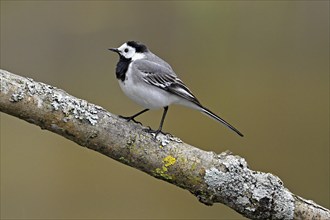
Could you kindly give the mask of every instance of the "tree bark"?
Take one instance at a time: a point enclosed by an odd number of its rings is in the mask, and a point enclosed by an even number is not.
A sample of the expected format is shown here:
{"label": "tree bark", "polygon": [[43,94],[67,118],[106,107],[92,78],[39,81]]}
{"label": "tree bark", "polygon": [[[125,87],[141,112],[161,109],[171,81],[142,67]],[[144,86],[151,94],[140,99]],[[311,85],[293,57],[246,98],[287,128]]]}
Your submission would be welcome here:
{"label": "tree bark", "polygon": [[128,122],[107,111],[101,107],[70,95],[61,89],[24,77],[0,69],[1,88],[0,95],[0,111],[19,118],[60,135],[75,142],[79,145],[91,149],[130,166],[189,191],[197,197],[199,201],[207,205],[215,203],[223,203],[248,218],[255,219],[330,219],[330,211],[322,206],[293,194],[283,186],[282,182],[276,175],[250,170],[244,158],[228,152],[217,154],[213,152],[207,152],[182,142],[179,138],[168,135],[159,134],[156,140],[152,134],[144,132],[142,126],[132,122]]}

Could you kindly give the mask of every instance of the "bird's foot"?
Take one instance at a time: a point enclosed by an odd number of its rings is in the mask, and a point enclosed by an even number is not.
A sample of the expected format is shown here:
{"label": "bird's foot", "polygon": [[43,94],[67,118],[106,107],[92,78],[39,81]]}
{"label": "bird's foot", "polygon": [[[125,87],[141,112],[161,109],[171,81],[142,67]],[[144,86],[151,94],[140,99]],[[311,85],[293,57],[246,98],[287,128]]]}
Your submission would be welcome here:
{"label": "bird's foot", "polygon": [[126,119],[127,122],[132,121],[135,123],[142,125],[142,123],[138,121],[135,120],[134,117],[130,116],[123,116],[119,115],[120,118],[125,119]]}
{"label": "bird's foot", "polygon": [[164,135],[169,135],[167,134],[171,135],[171,134],[163,132],[161,129],[154,130],[152,129],[148,126],[148,128],[142,130],[146,131],[145,132],[153,134],[155,139],[156,139],[158,134],[160,133]]}

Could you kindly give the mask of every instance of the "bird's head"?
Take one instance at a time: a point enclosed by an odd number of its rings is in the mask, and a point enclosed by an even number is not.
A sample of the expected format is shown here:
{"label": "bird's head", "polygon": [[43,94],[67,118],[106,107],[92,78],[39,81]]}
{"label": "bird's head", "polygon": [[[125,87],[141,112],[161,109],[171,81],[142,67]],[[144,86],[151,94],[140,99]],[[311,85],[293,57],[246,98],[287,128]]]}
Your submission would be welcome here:
{"label": "bird's head", "polygon": [[143,44],[139,42],[133,41],[129,41],[116,48],[110,48],[109,50],[117,53],[122,58],[124,58],[130,60],[135,60],[142,59],[145,57],[145,53],[146,53],[149,51],[147,47]]}

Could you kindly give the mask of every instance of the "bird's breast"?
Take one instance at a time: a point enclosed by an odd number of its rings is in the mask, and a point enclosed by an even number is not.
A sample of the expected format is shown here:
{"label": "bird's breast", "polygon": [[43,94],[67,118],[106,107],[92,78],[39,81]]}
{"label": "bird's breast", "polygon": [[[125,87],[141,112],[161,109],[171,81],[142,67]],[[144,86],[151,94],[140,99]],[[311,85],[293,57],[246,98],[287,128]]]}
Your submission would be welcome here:
{"label": "bird's breast", "polygon": [[119,80],[119,84],[124,93],[131,99],[140,105],[146,108],[153,109],[161,108],[169,105],[177,101],[177,96],[172,95],[165,91],[152,85],[147,84],[141,79],[137,78],[129,67],[127,73],[126,71],[126,76],[125,80]]}

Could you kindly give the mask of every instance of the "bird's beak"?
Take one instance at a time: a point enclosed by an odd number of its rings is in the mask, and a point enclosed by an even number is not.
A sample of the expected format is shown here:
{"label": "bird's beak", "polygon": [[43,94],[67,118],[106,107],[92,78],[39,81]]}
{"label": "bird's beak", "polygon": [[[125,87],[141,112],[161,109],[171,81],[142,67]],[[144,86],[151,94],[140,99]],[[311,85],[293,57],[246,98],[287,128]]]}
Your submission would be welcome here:
{"label": "bird's beak", "polygon": [[109,48],[109,50],[114,52],[119,53],[119,50],[116,48]]}

